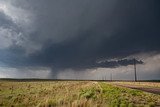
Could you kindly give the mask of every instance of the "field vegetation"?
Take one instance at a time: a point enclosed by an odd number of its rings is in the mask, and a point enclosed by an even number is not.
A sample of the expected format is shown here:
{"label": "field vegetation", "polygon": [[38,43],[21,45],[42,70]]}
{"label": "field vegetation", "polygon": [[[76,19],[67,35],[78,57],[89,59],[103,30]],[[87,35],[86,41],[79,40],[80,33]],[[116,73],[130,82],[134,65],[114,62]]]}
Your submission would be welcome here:
{"label": "field vegetation", "polygon": [[0,84],[0,107],[156,107],[160,106],[160,95],[153,94],[137,90],[130,89],[113,85],[112,83],[87,81],[45,81],[23,82],[1,81]]}

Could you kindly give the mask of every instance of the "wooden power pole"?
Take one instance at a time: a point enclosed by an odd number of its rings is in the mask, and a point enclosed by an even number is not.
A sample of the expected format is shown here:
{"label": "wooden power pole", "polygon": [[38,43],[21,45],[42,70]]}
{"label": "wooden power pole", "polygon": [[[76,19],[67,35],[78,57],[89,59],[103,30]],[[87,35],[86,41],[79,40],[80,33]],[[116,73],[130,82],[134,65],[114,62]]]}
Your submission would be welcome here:
{"label": "wooden power pole", "polygon": [[110,74],[110,81],[112,81],[112,71]]}
{"label": "wooden power pole", "polygon": [[136,59],[134,57],[134,72],[135,78],[135,82],[137,82],[137,77],[136,64]]}

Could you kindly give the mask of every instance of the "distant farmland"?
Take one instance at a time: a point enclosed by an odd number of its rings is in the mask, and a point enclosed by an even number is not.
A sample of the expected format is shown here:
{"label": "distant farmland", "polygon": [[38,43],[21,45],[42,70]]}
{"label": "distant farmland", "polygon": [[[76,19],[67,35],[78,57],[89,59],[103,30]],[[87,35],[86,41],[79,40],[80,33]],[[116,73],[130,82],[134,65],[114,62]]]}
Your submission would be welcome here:
{"label": "distant farmland", "polygon": [[119,86],[116,84],[125,85],[137,85],[145,87],[154,87],[158,88],[160,87],[160,83],[156,83],[156,85],[153,83],[144,83],[124,82],[126,83],[120,82],[106,82],[100,81],[102,82],[90,81],[25,81],[21,82],[17,81],[11,81],[1,80],[0,83],[0,107],[160,107],[160,95],[156,94],[148,93],[140,90],[130,89],[125,87]]}

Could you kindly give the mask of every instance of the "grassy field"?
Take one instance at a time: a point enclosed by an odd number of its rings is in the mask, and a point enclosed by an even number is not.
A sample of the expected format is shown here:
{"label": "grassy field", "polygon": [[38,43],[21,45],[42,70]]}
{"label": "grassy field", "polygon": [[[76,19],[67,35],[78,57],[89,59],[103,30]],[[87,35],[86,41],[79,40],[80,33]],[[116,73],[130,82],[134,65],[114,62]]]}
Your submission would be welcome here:
{"label": "grassy field", "polygon": [[[0,107],[157,107],[160,103],[160,95],[153,94],[137,90],[130,89],[116,86],[109,82],[105,82],[83,81],[38,81],[28,82],[4,81],[0,81]],[[153,83],[152,86],[154,86]],[[128,83],[131,84],[133,83]]]}

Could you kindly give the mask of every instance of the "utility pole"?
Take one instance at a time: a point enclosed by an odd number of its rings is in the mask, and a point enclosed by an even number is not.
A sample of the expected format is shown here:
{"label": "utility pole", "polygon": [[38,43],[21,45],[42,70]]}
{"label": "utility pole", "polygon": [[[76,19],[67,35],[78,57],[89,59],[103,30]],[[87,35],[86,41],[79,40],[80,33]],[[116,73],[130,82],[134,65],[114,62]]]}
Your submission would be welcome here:
{"label": "utility pole", "polygon": [[136,64],[136,59],[134,57],[133,61],[134,59],[134,70],[135,78],[135,82],[137,82],[137,77]]}
{"label": "utility pole", "polygon": [[110,74],[110,81],[112,81],[112,71]]}

